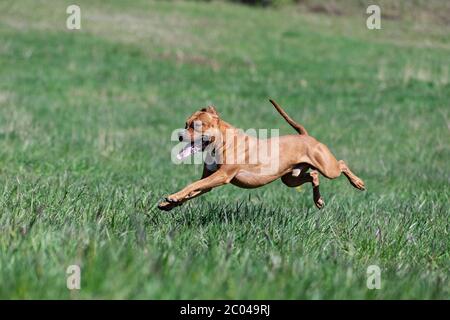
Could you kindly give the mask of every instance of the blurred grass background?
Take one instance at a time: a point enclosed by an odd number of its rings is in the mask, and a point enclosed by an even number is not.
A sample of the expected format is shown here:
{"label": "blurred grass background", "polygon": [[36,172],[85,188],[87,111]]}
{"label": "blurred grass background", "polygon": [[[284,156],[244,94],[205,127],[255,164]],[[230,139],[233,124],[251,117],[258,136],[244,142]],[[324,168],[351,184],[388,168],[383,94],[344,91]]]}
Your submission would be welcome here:
{"label": "blurred grass background", "polygon": [[[366,29],[365,1],[308,1],[259,8],[226,2],[166,1],[80,1],[82,30],[69,32],[65,27],[67,1],[20,1],[3,1],[0,5],[0,298],[221,298],[286,299],[307,298],[449,298],[449,113],[450,14],[447,1],[417,1],[381,2],[382,30]],[[186,117],[199,108],[214,103],[224,119],[240,128],[279,128],[283,134],[293,132],[266,100],[269,96],[277,100],[295,120],[301,123],[367,182],[368,192],[356,192],[343,177],[333,181],[321,180],[321,191],[327,207],[319,212],[314,207],[310,187],[305,185],[300,193],[277,182],[253,191],[224,186],[169,213],[157,211],[156,204],[164,195],[175,192],[201,175],[200,166],[176,166],[170,162],[171,131],[183,126]],[[81,264],[83,289],[72,294],[66,287],[66,267],[72,264]],[[371,291],[366,288],[366,268],[375,263],[382,269],[382,289]]]}

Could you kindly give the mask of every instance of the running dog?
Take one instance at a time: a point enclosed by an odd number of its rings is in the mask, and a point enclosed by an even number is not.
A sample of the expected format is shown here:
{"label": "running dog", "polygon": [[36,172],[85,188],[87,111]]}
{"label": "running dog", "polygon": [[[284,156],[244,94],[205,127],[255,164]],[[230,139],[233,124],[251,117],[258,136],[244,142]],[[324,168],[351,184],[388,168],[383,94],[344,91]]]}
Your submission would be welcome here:
{"label": "running dog", "polygon": [[[189,200],[208,192],[214,188],[230,183],[241,188],[255,188],[263,186],[279,178],[287,187],[296,187],[306,183],[312,183],[314,204],[320,209],[325,205],[319,191],[319,173],[329,179],[335,179],[343,173],[351,184],[359,190],[365,190],[365,185],[362,179],[354,174],[343,160],[338,161],[326,146],[308,134],[307,130],[288,116],[286,112],[275,101],[269,100],[280,114],[299,134],[289,135],[266,139],[261,139],[244,133],[220,118],[218,113],[213,106],[201,109],[193,114],[187,119],[185,129],[178,134],[179,142],[188,142],[178,155],[178,159],[182,159],[207,149],[212,150],[209,160],[204,163],[202,176],[200,180],[190,184],[180,191],[168,196],[158,205],[159,209],[168,211],[180,205]],[[266,151],[267,157],[251,161],[253,155],[261,154],[261,150]]]}

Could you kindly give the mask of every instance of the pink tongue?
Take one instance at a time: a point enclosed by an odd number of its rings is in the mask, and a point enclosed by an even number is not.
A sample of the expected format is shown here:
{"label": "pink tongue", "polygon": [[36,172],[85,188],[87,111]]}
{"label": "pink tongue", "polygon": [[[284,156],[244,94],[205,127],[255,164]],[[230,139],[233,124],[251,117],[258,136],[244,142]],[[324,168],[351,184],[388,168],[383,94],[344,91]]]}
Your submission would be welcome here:
{"label": "pink tongue", "polygon": [[187,157],[196,153],[200,151],[201,150],[200,146],[194,145],[195,146],[191,146],[191,144],[187,144],[177,155],[177,159],[180,160],[187,158]]}

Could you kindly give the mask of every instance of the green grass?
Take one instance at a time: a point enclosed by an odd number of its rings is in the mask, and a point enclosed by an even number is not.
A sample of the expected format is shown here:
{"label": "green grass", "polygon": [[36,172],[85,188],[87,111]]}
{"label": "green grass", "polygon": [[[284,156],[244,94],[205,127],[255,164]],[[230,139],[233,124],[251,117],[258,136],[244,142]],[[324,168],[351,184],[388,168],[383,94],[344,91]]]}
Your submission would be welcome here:
{"label": "green grass", "polygon": [[[78,1],[82,9],[82,31],[71,32],[65,29],[65,1],[2,1],[0,11],[0,298],[134,298],[145,299],[192,298],[313,299],[317,298],[450,299],[449,219],[450,35],[446,26],[409,20],[382,20],[382,31],[366,30],[364,14],[338,17],[300,12],[292,8],[261,9],[222,3],[167,2],[136,1],[127,5],[121,1]],[[240,128],[279,128],[283,134],[293,132],[266,100],[272,96],[315,137],[327,144],[339,159],[345,159],[354,172],[364,179],[368,190],[363,193],[353,189],[343,177],[332,181],[321,178],[321,191],[327,206],[321,212],[315,209],[309,184],[300,193],[277,182],[256,190],[244,190],[229,186],[222,187],[166,214],[155,207],[163,196],[177,191],[201,175],[200,166],[176,166],[170,162],[171,132],[183,125],[187,115],[213,102],[224,119]],[[66,287],[66,267],[78,263],[82,271],[80,292],[70,292]],[[373,263],[381,267],[382,290],[366,289],[366,268]]]}

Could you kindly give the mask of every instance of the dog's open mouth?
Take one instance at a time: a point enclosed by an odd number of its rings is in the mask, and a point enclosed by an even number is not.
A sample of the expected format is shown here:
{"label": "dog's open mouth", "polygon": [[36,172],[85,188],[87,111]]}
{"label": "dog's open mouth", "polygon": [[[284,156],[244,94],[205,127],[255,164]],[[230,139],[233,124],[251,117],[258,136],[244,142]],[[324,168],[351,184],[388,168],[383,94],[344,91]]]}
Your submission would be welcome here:
{"label": "dog's open mouth", "polygon": [[210,144],[211,140],[207,137],[205,136],[200,139],[187,143],[180,151],[177,155],[177,160],[182,160],[201,151],[204,151],[206,147]]}

